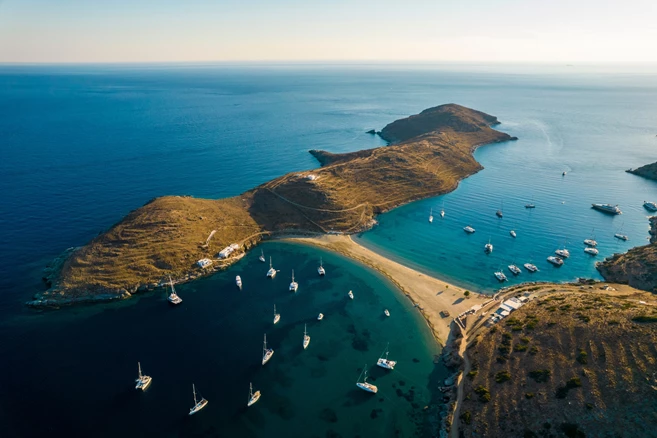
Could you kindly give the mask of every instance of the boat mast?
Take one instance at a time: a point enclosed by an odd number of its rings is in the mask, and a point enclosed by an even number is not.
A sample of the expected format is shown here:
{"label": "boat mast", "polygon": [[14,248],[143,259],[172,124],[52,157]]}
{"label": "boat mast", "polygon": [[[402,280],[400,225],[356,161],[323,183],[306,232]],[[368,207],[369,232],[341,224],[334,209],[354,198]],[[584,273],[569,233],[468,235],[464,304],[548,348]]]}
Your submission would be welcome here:
{"label": "boat mast", "polygon": [[272,259],[270,255],[270,269],[272,269]]}
{"label": "boat mast", "polygon": [[193,385],[193,389],[194,405],[196,406],[198,404],[196,396],[195,387],[194,383]]}
{"label": "boat mast", "polygon": [[140,365],[140,362],[138,362],[138,369],[139,379],[143,378],[142,377],[142,373]]}
{"label": "boat mast", "polygon": [[307,334],[307,324],[305,324],[304,327],[304,338]]}
{"label": "boat mast", "polygon": [[263,350],[263,354],[265,353],[267,349],[266,346],[266,333],[264,336],[264,343]]}
{"label": "boat mast", "polygon": [[292,282],[294,282],[294,270],[292,270]]}

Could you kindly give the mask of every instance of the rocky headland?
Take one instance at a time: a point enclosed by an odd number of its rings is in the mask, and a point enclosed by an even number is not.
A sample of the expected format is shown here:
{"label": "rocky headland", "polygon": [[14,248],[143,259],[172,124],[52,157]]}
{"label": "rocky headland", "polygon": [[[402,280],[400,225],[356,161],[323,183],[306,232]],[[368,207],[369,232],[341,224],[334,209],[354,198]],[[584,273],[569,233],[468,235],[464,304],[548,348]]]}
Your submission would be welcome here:
{"label": "rocky headland", "polygon": [[657,162],[645,165],[636,169],[631,169],[627,170],[627,172],[649,179],[657,181]]}
{"label": "rocky headland", "polygon": [[[425,110],[419,114],[388,124],[379,134],[391,145],[352,153],[334,154],[323,151],[310,151],[321,164],[321,168],[284,175],[235,197],[216,200],[177,196],[156,198],[129,214],[121,221],[82,247],[71,251],[47,276],[48,290],[36,295],[29,305],[46,306],[129,298],[132,294],[157,288],[171,277],[177,282],[190,280],[228,266],[264,237],[280,234],[349,234],[363,231],[373,226],[375,215],[412,201],[445,193],[455,189],[460,180],[479,171],[483,167],[473,158],[473,150],[482,145],[516,139],[489,127],[499,123],[496,117],[454,104],[447,104]],[[237,249],[224,257],[218,255],[231,244]],[[210,262],[202,268],[197,262],[206,259]]]}

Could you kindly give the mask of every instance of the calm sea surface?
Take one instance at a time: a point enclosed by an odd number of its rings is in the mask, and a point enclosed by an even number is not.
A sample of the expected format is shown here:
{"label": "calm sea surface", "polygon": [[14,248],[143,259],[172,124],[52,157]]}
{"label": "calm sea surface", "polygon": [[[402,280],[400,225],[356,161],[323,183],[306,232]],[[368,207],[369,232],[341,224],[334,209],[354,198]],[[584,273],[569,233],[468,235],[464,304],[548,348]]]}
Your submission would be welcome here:
{"label": "calm sea surface", "polygon": [[[425,389],[446,374],[430,360],[437,350],[424,323],[388,282],[365,267],[317,249],[280,242],[262,245],[281,271],[275,281],[267,281],[263,264],[252,253],[226,272],[179,288],[185,303],[177,309],[167,307],[163,294],[146,295],[127,303],[35,313],[22,304],[41,288],[41,268],[66,248],[83,244],[155,196],[182,194],[215,198],[234,195],[286,172],[317,167],[308,149],[344,152],[383,145],[381,140],[364,132],[441,103],[455,102],[499,116],[499,129],[519,137],[520,141],[482,147],[475,156],[486,168],[448,195],[406,205],[381,216],[377,228],[360,236],[359,241],[409,265],[484,292],[499,287],[492,272],[511,263],[535,262],[541,272],[512,280],[569,280],[580,276],[595,277],[594,260],[646,243],[648,224],[642,201],[657,200],[657,184],[623,172],[657,159],[657,69],[439,66],[171,66],[0,67],[0,340],[0,424],[10,437],[67,433],[71,436],[370,436],[413,436],[426,425],[423,407],[438,397]],[[376,397],[356,391],[354,383],[366,362],[380,390]],[[388,342],[399,367],[390,374],[370,369]],[[155,381],[143,395],[131,389],[138,359]],[[188,420],[192,381],[209,401],[208,409]],[[544,259],[563,245],[573,254],[562,268],[552,268]],[[591,202],[618,203],[625,214],[613,218],[590,209]],[[270,364],[258,366],[264,332],[276,352]],[[244,410],[250,380],[264,396],[253,409]],[[584,253],[582,240],[593,235],[599,242],[600,255],[594,258]],[[320,281],[315,272],[318,257],[323,256],[330,274]],[[301,289],[295,297],[286,290],[294,267]],[[308,351],[300,348],[305,323],[312,338]],[[275,303],[283,317],[275,329],[270,322]],[[236,291],[232,281],[237,273],[246,281],[243,292]],[[495,251],[485,256],[482,246],[490,239]],[[631,237],[627,243],[613,238],[618,230]],[[478,230],[471,236],[461,230],[468,223]],[[394,316],[386,320],[381,313],[386,306]],[[353,302],[345,297],[351,288],[357,296]],[[328,316],[320,323],[315,319],[320,310]],[[534,211],[523,208],[528,201],[536,204]],[[430,207],[437,219],[427,223]],[[501,206],[505,218],[494,217]],[[444,206],[445,219],[436,214]]]}

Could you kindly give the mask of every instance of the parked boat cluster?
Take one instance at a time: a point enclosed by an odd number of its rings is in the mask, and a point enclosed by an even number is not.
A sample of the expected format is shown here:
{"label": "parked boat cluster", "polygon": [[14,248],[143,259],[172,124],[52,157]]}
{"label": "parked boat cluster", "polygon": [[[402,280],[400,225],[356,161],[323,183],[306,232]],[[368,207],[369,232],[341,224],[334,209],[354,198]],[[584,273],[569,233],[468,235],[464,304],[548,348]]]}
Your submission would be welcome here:
{"label": "parked boat cluster", "polygon": [[[559,267],[563,265],[565,260],[570,257],[570,252],[565,247],[565,242],[563,248],[555,250],[555,255],[551,255],[547,257],[547,261],[553,265]],[[608,214],[619,215],[623,213],[617,205],[607,204],[592,204],[591,208]],[[584,252],[592,256],[598,255],[597,242],[593,237],[584,240]],[[503,282],[509,280],[501,268],[493,273],[499,282]],[[654,202],[644,201],[643,207],[647,210],[653,212],[657,212],[657,203]],[[515,276],[521,274],[521,269],[514,264],[510,264],[507,269]],[[528,272],[534,273],[540,270],[530,262],[523,265]],[[625,241],[629,240],[628,236],[622,233],[622,225],[620,230],[614,234],[615,238]],[[493,252],[493,246],[490,240],[484,246],[484,251],[487,255]],[[467,224],[463,229],[468,235],[477,232],[471,224]],[[503,218],[503,203],[495,213],[498,218]],[[536,206],[533,201],[525,205],[525,209],[534,209]],[[513,229],[508,232],[514,239],[517,238],[517,232]],[[429,223],[433,223],[433,208],[430,208]],[[444,205],[440,213],[441,218],[445,217]],[[563,177],[567,173],[563,172]]]}

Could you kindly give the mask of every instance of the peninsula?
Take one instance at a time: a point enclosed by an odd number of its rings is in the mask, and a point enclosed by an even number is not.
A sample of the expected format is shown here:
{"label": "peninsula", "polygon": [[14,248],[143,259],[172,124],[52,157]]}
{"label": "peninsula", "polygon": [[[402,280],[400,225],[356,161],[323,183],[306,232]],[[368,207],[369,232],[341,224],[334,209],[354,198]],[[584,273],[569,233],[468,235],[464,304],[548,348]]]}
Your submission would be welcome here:
{"label": "peninsula", "polygon": [[425,110],[418,114],[390,123],[378,134],[389,142],[388,146],[342,154],[334,154],[323,151],[310,151],[321,164],[321,168],[284,175],[235,197],[215,200],[176,196],[157,198],[129,214],[121,221],[83,247],[74,249],[50,268],[50,274],[44,277],[50,289],[37,295],[28,304],[34,306],[47,306],[128,298],[135,293],[160,287],[169,276],[178,281],[187,281],[228,266],[264,237],[279,234],[349,234],[363,231],[373,226],[375,215],[412,201],[445,193],[455,189],[460,180],[483,169],[473,156],[474,150],[481,145],[517,139],[490,127],[499,123],[496,117],[454,104],[447,104]]}
{"label": "peninsula", "polygon": [[627,170],[627,172],[649,179],[653,180],[657,180],[657,162],[649,164],[640,167],[635,169],[631,169]]}

